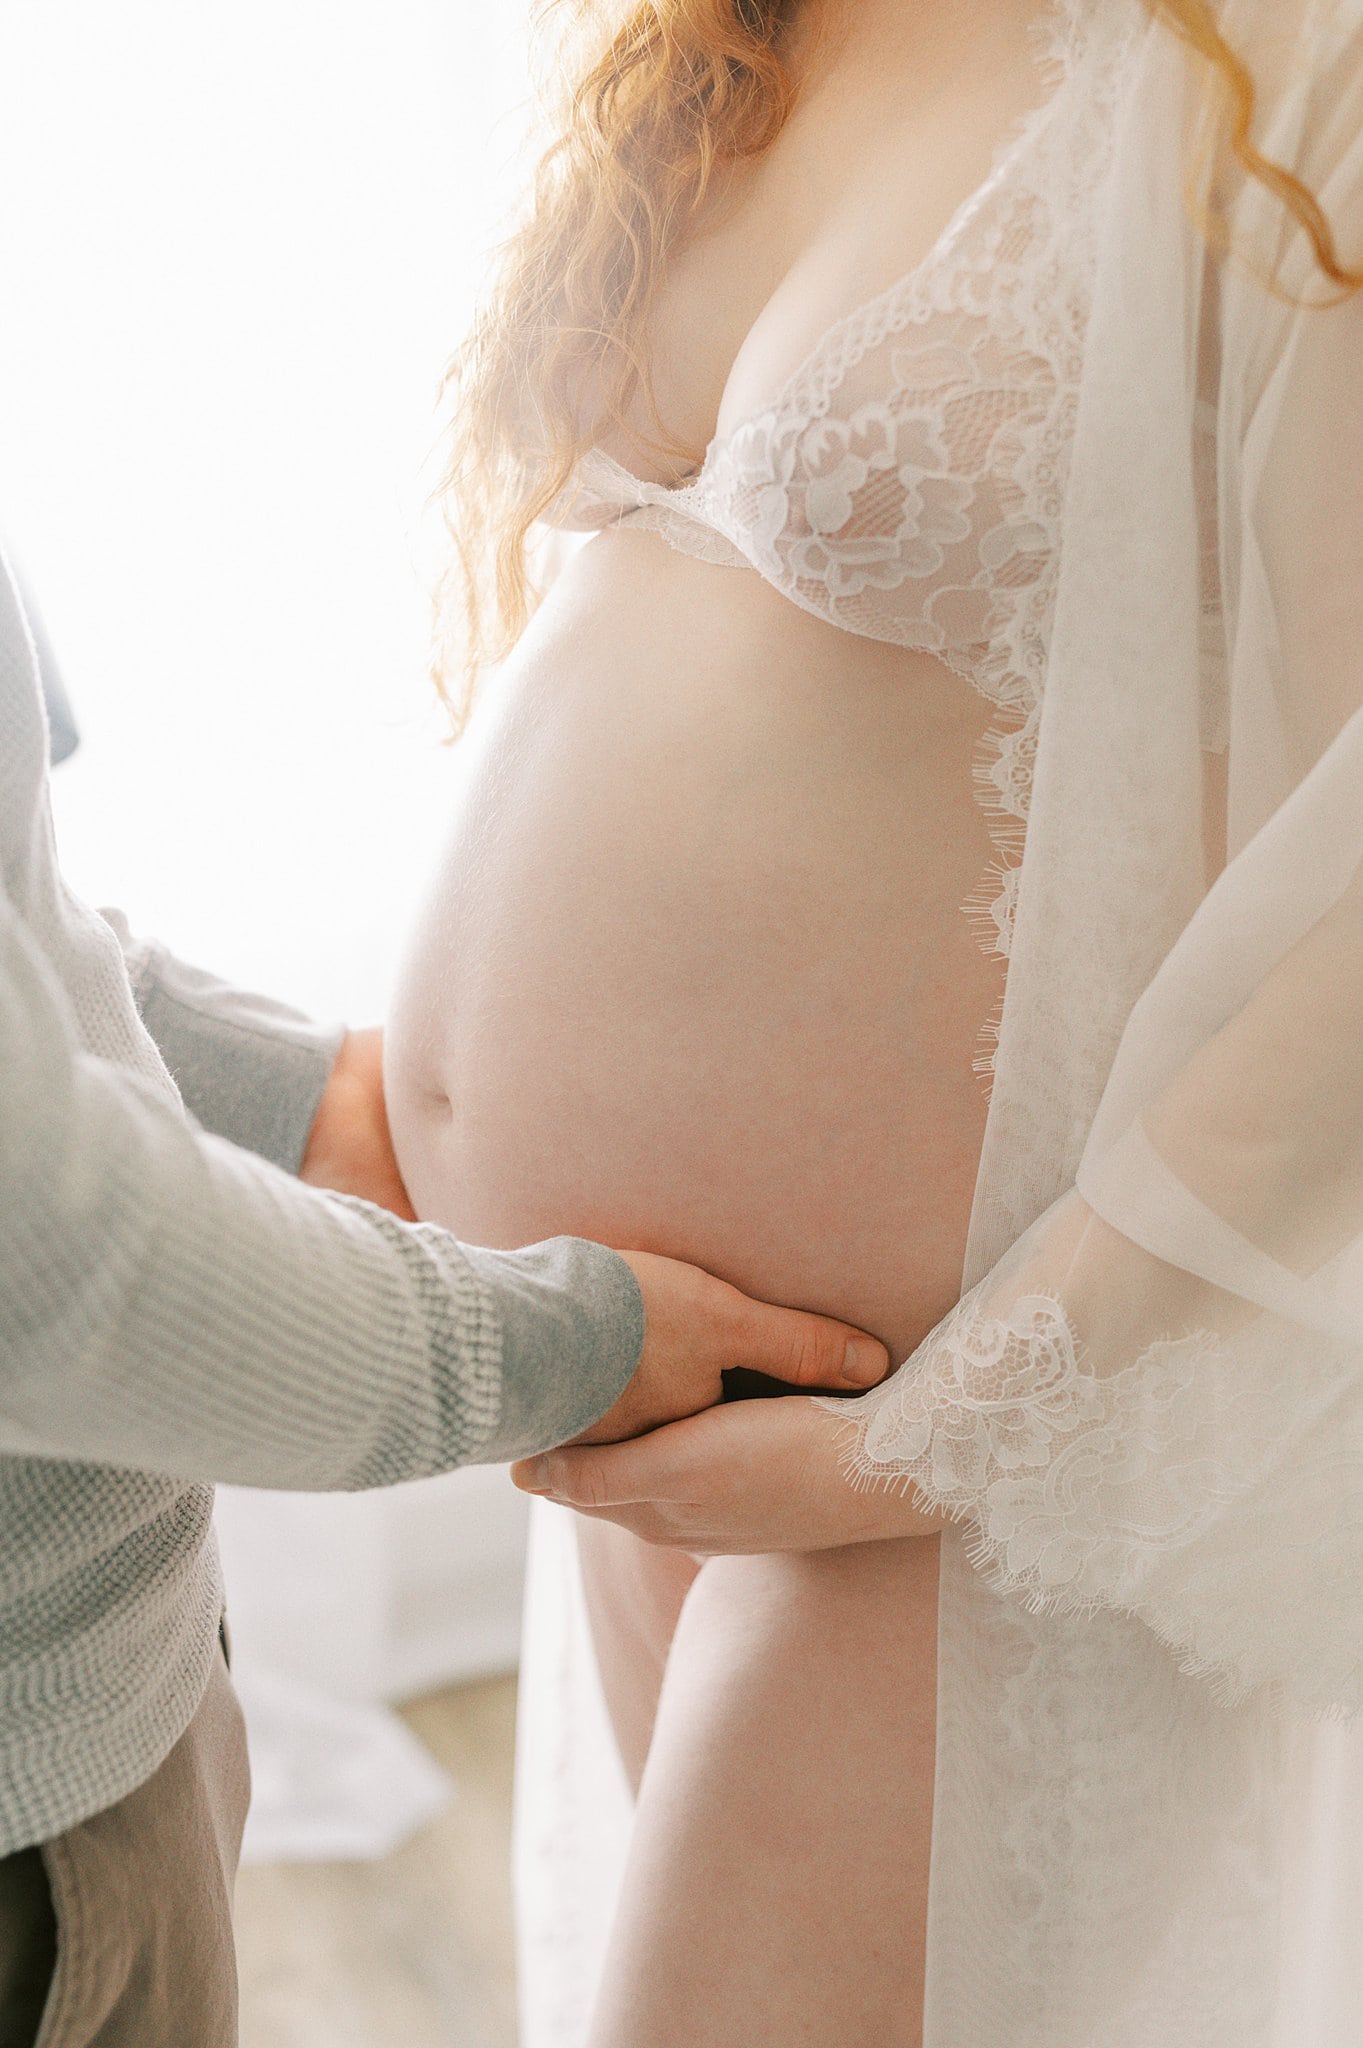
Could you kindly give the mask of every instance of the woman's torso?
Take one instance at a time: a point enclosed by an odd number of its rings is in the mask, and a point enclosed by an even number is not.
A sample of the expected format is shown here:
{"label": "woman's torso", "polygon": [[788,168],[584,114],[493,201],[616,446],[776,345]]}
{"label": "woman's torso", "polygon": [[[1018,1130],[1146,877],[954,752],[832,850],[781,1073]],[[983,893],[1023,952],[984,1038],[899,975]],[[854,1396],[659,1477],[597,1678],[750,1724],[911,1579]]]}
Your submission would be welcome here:
{"label": "woman's torso", "polygon": [[[398,1155],[417,1210],[473,1241],[505,1245],[567,1231],[692,1259],[762,1296],[841,1314],[878,1332],[901,1356],[955,1298],[987,1103],[976,1060],[1005,972],[966,914],[1000,852],[973,782],[988,732],[1029,724],[1023,641],[1040,630],[1040,610],[1012,622],[1011,660],[991,662],[990,643],[938,653],[920,627],[845,631],[831,596],[824,615],[757,572],[647,531],[648,512],[600,532],[570,560],[463,742],[450,845],[414,937],[389,1030],[389,1098]],[[831,323],[914,268],[1042,88],[1026,42],[1031,6],[995,0],[974,10],[909,10],[868,0],[864,22],[836,49],[765,163],[676,267],[659,310],[656,353],[662,415],[687,438],[740,426],[787,382]],[[1019,467],[1048,454],[1025,409],[996,419]],[[1036,533],[996,576],[1045,588]],[[826,571],[873,602],[887,575],[841,562]],[[1047,363],[1047,432],[1056,440],[1060,366]],[[1011,785],[1003,839],[1021,826]],[[639,450],[608,451],[639,470]]]}

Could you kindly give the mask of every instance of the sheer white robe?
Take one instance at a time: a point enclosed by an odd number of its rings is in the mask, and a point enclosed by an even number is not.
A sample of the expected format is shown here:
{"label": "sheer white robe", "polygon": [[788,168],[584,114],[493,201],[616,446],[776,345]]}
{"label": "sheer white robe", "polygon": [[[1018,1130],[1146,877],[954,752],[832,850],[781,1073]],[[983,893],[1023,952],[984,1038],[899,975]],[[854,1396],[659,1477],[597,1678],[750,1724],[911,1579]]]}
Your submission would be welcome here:
{"label": "sheer white robe", "polygon": [[[1123,81],[1101,230],[1008,982],[959,1309],[863,1404],[853,1454],[861,1481],[913,1485],[960,1520],[942,1544],[938,1747],[925,2042],[931,2048],[1351,2048],[1363,2035],[1363,1731],[1354,1718],[1363,1702],[1363,296],[1323,311],[1293,301],[1325,296],[1304,238],[1259,184],[1226,181],[1235,259],[1212,265],[1184,197],[1207,108],[1207,71],[1154,23],[1140,37]],[[568,1554],[544,1540],[536,1564],[527,1659],[520,1860],[527,2048],[580,2045],[629,1812],[596,1689]],[[1347,261],[1363,262],[1363,10],[1356,0],[1225,0],[1222,25],[1261,88],[1258,140],[1321,195]],[[1196,429],[1207,398],[1214,404],[1222,645],[1207,638]]]}

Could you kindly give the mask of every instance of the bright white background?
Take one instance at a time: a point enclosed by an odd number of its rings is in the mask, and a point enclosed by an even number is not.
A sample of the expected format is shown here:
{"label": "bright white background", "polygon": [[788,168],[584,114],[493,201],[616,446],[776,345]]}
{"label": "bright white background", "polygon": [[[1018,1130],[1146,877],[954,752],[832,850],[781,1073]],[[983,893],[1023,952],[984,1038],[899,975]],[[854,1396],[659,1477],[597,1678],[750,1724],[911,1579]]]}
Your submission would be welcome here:
{"label": "bright white background", "polygon": [[[466,319],[487,244],[505,211],[518,144],[523,0],[244,0],[5,0],[0,15],[0,519],[43,606],[83,739],[53,792],[64,863],[76,887],[207,966],[330,1017],[376,1019],[443,820],[452,771],[425,679],[426,597],[416,563],[438,373]],[[240,1657],[355,1697],[392,1696],[511,1655],[520,1540],[519,1501],[497,1476],[482,1473],[358,1502],[236,1496],[225,1503],[224,1533]]]}
{"label": "bright white background", "polygon": [[523,0],[232,0],[4,0],[0,31],[0,512],[46,609],[86,743],[57,788],[65,862],[80,888],[113,895],[180,949],[321,1011],[371,1015],[379,1004],[449,779],[423,675],[426,610],[411,551],[437,376],[468,311],[479,247],[503,204],[519,84],[513,33]]}

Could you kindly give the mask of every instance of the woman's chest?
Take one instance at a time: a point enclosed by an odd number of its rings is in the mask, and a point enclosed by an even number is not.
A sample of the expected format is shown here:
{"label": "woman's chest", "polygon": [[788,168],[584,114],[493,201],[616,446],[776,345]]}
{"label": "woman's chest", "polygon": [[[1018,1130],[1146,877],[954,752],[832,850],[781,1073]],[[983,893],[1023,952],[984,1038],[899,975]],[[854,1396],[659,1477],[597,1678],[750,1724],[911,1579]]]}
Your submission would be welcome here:
{"label": "woman's chest", "polygon": [[[659,419],[690,447],[595,445],[553,516],[570,527],[639,526],[708,561],[750,566],[799,606],[847,630],[935,656],[1021,717],[1039,694],[1092,272],[1095,204],[1111,123],[1104,120],[1119,39],[1079,33],[1088,0],[1052,0],[1043,38],[1028,6],[1021,52],[944,73],[907,110],[885,89],[863,109],[847,94],[838,119],[814,96],[795,112],[775,149],[668,275],[654,321]],[[833,168],[816,195],[808,181],[822,149]],[[864,133],[845,126],[860,111]]]}
{"label": "woman's chest", "polygon": [[[712,440],[760,411],[846,316],[915,271],[934,250],[959,212],[985,184],[1003,146],[1045,98],[1036,16],[1044,0],[985,0],[933,25],[934,8],[921,9],[926,29],[877,40],[873,28],[811,63],[793,110],[766,154],[719,177],[692,234],[667,258],[649,319],[644,349],[659,421],[667,436],[696,459]],[[687,457],[658,448],[642,395],[625,429],[604,436],[601,445],[633,472],[669,484],[688,471]]]}

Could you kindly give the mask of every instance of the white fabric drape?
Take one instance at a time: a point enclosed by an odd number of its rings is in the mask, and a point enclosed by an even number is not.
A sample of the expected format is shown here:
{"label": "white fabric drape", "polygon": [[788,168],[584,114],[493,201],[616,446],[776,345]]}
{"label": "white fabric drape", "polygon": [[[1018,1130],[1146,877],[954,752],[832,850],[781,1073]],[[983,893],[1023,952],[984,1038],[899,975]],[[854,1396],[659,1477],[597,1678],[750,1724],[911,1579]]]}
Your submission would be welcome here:
{"label": "white fabric drape", "polygon": [[[1182,206],[1180,153],[1197,77],[1171,39],[1152,29],[1125,93],[1093,311],[1013,956],[965,1276],[971,1294],[863,1416],[862,1470],[912,1478],[963,1516],[967,1532],[943,1543],[941,1721],[926,2040],[935,2048],[994,2041],[1060,2048],[1143,2048],[1162,2039],[1345,2048],[1351,1963],[1300,1915],[1312,1884],[1347,1926],[1322,1774],[1358,1772],[1359,1739],[1313,1725],[1305,1710],[1358,1707],[1363,1656],[1363,890],[1363,398],[1363,305],[1306,312],[1267,292],[1252,267],[1280,263],[1286,291],[1311,290],[1309,261],[1259,187],[1243,187],[1233,217],[1247,267],[1222,270],[1216,295]],[[1350,254],[1363,246],[1363,41],[1332,11],[1244,3],[1225,9],[1225,30],[1270,92],[1266,144],[1320,190]],[[1216,402],[1227,744],[1225,870],[1205,889],[1219,762],[1203,753],[1209,671],[1200,618],[1193,428],[1210,321],[1222,335]]]}
{"label": "white fabric drape", "polygon": [[[1237,259],[1213,264],[1184,202],[1208,76],[1163,27],[1141,32],[1122,80],[1100,235],[1014,939],[960,1306],[858,1415],[861,1480],[915,1485],[961,1519],[942,1544],[939,1731],[926,2048],[1346,2048],[1357,2039],[1358,1979],[1351,1934],[1363,1909],[1354,1802],[1363,1784],[1363,1731],[1338,1719],[1363,1703],[1363,298],[1323,311],[1292,303],[1322,293],[1305,241],[1261,186],[1225,176]],[[1347,259],[1363,261],[1363,11],[1351,0],[1225,0],[1222,25],[1260,84],[1259,139],[1321,194]],[[567,1994],[531,2017],[531,2048],[579,2041]]]}

